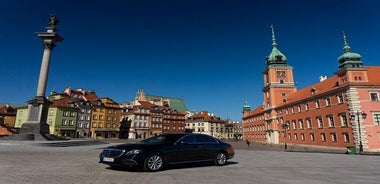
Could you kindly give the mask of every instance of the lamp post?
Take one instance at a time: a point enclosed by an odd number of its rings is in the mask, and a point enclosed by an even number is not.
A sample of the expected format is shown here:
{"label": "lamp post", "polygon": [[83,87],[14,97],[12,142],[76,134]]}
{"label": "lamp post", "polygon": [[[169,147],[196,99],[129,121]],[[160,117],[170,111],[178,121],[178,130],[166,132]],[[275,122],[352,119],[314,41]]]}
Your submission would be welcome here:
{"label": "lamp post", "polygon": [[282,124],[282,128],[284,129],[284,149],[287,150],[287,146],[286,135],[286,131],[289,127],[289,125],[287,122],[286,124]]}
{"label": "lamp post", "polygon": [[355,120],[356,116],[358,121],[357,124],[358,122],[359,138],[359,153],[360,155],[363,151],[363,147],[361,135],[361,130],[360,117],[361,115],[363,119],[366,119],[367,115],[365,112],[360,112],[358,111],[355,113],[350,114],[351,120]]}

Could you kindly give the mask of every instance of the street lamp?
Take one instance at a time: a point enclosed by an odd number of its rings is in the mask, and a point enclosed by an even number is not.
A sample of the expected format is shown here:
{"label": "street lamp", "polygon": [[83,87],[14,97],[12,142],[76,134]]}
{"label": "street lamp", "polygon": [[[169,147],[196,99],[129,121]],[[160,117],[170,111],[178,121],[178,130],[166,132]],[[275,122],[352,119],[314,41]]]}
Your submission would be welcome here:
{"label": "street lamp", "polygon": [[365,112],[360,112],[358,111],[355,113],[350,114],[351,120],[355,120],[356,116],[358,121],[359,138],[359,153],[360,155],[363,151],[363,146],[361,136],[361,131],[360,116],[361,115],[363,119],[366,119],[367,115]]}
{"label": "street lamp", "polygon": [[287,146],[286,135],[286,131],[289,127],[289,125],[287,122],[286,124],[282,124],[282,128],[284,129],[284,149],[287,150]]}

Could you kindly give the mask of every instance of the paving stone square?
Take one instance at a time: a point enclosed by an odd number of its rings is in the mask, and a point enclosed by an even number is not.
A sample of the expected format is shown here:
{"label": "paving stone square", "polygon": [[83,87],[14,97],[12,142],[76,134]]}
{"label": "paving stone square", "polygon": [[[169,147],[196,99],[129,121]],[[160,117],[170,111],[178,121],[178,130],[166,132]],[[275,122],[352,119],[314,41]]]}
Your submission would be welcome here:
{"label": "paving stone square", "polygon": [[343,184],[352,183],[359,183],[378,184],[380,179],[380,172],[378,168],[380,161],[379,156],[300,152],[266,151],[243,149],[236,149],[236,156],[225,166],[220,167],[202,164],[198,165],[185,165],[171,167],[161,172],[144,172],[133,170],[112,170],[106,165],[98,163],[98,155],[104,147],[119,143],[78,146],[60,147],[52,147],[24,144],[12,144],[0,142],[0,184],[23,184],[27,183],[34,184],[71,183],[80,184],[87,183],[92,184],[109,183],[113,184],[122,183],[129,183],[152,184],[156,183],[177,184],[228,183],[244,184],[248,183],[289,184],[293,183],[324,184],[339,183]]}

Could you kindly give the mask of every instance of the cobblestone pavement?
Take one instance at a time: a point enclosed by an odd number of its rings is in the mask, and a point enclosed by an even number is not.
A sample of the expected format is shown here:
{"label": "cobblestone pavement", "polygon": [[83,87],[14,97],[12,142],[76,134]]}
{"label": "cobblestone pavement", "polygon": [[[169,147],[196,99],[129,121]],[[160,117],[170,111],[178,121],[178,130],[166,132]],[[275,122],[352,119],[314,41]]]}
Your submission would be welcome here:
{"label": "cobblestone pavement", "polygon": [[118,143],[101,144],[80,146],[58,147],[50,147],[27,143],[22,143],[13,144],[0,141],[0,184],[50,184],[57,183],[90,184],[107,183],[112,184],[125,183],[153,184],[157,183],[166,184],[202,184],[235,183],[244,184],[248,183],[283,184],[297,183],[318,184],[329,184],[334,183],[343,184],[352,183],[379,184],[380,174],[378,167],[380,160],[379,156],[337,154],[294,152],[249,150],[249,147],[236,149],[236,156],[225,166],[220,167],[202,164],[192,165],[184,165],[172,167],[160,172],[149,173],[131,170],[113,170],[103,164],[98,163],[98,155],[102,148]]}

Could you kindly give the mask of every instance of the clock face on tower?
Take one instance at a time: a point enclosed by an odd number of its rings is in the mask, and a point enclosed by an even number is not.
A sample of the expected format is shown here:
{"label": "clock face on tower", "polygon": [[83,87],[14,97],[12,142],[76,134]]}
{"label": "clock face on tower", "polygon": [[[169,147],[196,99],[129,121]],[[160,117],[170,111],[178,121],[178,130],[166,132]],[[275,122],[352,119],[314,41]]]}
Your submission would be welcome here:
{"label": "clock face on tower", "polygon": [[285,78],[285,72],[283,71],[278,71],[277,73],[277,77],[282,79]]}

